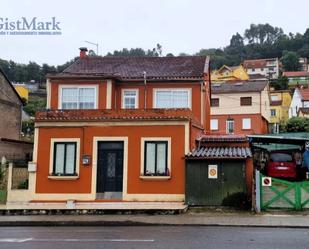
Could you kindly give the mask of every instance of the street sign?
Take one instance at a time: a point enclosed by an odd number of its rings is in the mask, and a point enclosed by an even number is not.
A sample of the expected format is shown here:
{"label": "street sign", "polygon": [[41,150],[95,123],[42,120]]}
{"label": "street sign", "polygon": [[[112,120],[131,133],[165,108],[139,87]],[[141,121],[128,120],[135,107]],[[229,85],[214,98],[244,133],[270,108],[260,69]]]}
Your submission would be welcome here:
{"label": "street sign", "polygon": [[272,178],[270,177],[262,177],[262,186],[272,186]]}
{"label": "street sign", "polygon": [[217,179],[218,177],[218,166],[216,165],[208,165],[208,178],[213,179]]}

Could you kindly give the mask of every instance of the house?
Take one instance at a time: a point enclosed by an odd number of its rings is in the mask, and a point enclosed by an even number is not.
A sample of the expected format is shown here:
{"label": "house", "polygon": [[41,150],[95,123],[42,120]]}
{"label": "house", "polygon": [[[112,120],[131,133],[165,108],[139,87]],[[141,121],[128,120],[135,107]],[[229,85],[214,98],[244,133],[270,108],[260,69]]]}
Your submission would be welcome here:
{"label": "house", "polygon": [[294,71],[292,72],[283,72],[283,74],[282,75],[288,78],[288,85],[293,88],[297,86],[298,85],[303,85],[301,84],[308,85],[309,83],[309,72],[307,71]]}
{"label": "house", "polygon": [[17,92],[21,98],[22,100],[27,102],[29,97],[29,91],[27,87],[26,88],[25,84],[13,84],[14,87]]}
{"label": "house", "polygon": [[279,133],[279,124],[283,121],[287,120],[289,117],[289,110],[292,99],[291,95],[289,90],[277,90],[271,89],[270,92],[270,96],[271,100],[270,105],[270,114],[269,131],[272,133]]}
{"label": "house", "polygon": [[304,117],[309,118],[309,107],[300,107],[298,111],[298,117]]}
{"label": "house", "polygon": [[212,91],[211,100],[211,123],[210,125],[212,134],[237,134],[235,135],[243,134],[259,134],[267,133],[270,114],[269,108],[270,104],[269,90],[268,81],[261,81],[251,82],[247,82],[226,83],[220,84],[212,84],[211,91]]}
{"label": "house", "polygon": [[250,78],[254,75],[262,75],[268,79],[277,79],[279,76],[279,71],[280,67],[278,58],[268,58],[266,59],[262,59],[246,60],[242,63],[247,72]]}
{"label": "house", "polygon": [[307,73],[309,69],[308,66],[308,62],[307,58],[303,57],[300,57],[299,60],[300,67],[300,71],[307,71]]}
{"label": "house", "polygon": [[246,71],[242,65],[236,66],[229,66],[223,65],[220,69],[216,70],[213,71],[211,75],[211,80],[214,84],[215,82],[219,83],[231,81],[244,81],[249,79],[249,77]]}
{"label": "house", "polygon": [[88,203],[95,203],[105,201],[169,201],[183,202],[185,192],[185,164],[184,157],[195,145],[195,140],[205,131],[209,131],[210,107],[210,89],[209,58],[204,56],[164,57],[110,57],[88,56],[86,48],[81,48],[79,59],[61,73],[47,76],[47,110],[35,113],[35,140],[33,161],[29,166],[29,201],[39,203],[64,203],[73,201],[77,208]]}
{"label": "house", "polygon": [[21,141],[21,119],[22,115],[23,101],[17,92],[14,87],[0,67],[0,112],[1,116],[0,129],[0,158],[5,157],[7,161],[22,160],[26,160],[31,158],[33,144],[28,142]]}
{"label": "house", "polygon": [[296,88],[295,89],[290,106],[289,111],[289,118],[298,116],[299,109],[302,108],[308,108],[309,106],[309,90],[308,88],[304,89]]}

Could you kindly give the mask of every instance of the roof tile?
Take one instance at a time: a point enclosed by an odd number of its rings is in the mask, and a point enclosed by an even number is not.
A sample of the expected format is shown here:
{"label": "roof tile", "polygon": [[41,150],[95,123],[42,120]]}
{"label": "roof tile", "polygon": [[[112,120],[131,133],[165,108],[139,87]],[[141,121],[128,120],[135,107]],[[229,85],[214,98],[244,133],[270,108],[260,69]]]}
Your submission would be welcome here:
{"label": "roof tile", "polygon": [[234,159],[244,159],[252,157],[252,154],[250,148],[246,147],[202,147],[198,149],[195,149],[187,155],[186,154],[186,158],[191,159]]}

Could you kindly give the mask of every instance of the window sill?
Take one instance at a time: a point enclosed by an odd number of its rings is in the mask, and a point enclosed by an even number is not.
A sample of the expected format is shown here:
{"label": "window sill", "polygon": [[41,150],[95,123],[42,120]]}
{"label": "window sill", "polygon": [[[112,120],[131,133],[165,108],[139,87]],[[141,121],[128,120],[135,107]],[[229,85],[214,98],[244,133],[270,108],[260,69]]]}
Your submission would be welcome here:
{"label": "window sill", "polygon": [[140,179],[145,180],[157,180],[162,181],[171,179],[171,176],[140,176]]}
{"label": "window sill", "polygon": [[79,179],[79,176],[58,176],[50,175],[49,174],[48,179],[55,180],[75,180]]}

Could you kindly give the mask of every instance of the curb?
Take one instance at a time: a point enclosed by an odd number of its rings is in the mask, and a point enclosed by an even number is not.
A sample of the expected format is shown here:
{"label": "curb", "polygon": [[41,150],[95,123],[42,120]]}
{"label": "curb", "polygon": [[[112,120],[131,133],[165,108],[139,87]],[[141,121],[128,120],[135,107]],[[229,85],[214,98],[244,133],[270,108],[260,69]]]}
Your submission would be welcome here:
{"label": "curb", "polygon": [[292,225],[286,224],[237,224],[215,223],[208,223],[210,224],[204,223],[156,223],[133,221],[127,221],[0,221],[0,227],[13,227],[17,226],[26,227],[32,227],[45,226],[49,227],[78,226],[138,226],[185,226],[208,227],[238,227],[259,228],[287,228],[308,229],[309,225],[301,226]]}

